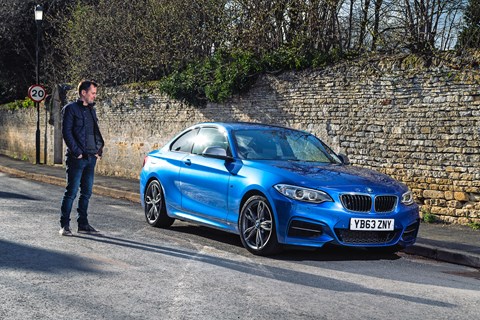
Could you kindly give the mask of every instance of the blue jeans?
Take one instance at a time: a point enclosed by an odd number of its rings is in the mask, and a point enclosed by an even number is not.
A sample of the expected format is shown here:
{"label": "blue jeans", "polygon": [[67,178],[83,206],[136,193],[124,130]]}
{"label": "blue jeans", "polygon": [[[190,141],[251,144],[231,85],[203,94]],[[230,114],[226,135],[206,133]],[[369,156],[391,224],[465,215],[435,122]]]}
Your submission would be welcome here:
{"label": "blue jeans", "polygon": [[88,208],[89,200],[92,194],[94,178],[94,172],[97,159],[94,155],[89,156],[84,158],[78,159],[70,155],[66,155],[66,174],[67,186],[62,200],[60,221],[61,227],[69,226],[70,220],[70,215],[75,198],[80,188],[80,196],[78,201],[77,216],[77,221],[79,225],[84,225],[88,224],[87,212]]}

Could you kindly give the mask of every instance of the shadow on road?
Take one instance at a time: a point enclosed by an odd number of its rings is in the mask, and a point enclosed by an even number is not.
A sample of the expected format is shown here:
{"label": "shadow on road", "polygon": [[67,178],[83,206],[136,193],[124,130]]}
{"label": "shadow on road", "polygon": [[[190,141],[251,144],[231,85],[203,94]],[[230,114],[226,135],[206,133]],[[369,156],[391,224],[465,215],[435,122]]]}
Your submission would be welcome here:
{"label": "shadow on road", "polygon": [[328,244],[323,247],[314,249],[294,248],[287,248],[284,252],[272,258],[287,261],[364,261],[387,260],[394,260],[401,259],[401,257],[395,253],[391,253],[371,251],[364,248],[346,247],[342,247]]}
{"label": "shadow on road", "polygon": [[88,272],[99,272],[92,264],[79,257],[31,246],[24,245],[0,239],[0,269],[12,269],[17,270],[19,269],[50,273],[57,273],[73,271]]}
{"label": "shadow on road", "polygon": [[209,264],[254,276],[310,287],[318,288],[340,292],[357,292],[398,299],[404,301],[433,306],[437,306],[450,308],[455,305],[435,300],[410,296],[393,292],[387,292],[342,280],[305,272],[253,262],[237,261],[216,256],[212,256],[199,252],[183,250],[164,246],[142,243],[137,241],[104,235],[99,235],[93,236],[83,235],[78,237],[87,240],[93,241],[145,251],[157,254],[166,255],[182,259],[198,261]]}
{"label": "shadow on road", "polygon": [[[211,228],[198,225],[190,224],[186,224],[182,225],[174,225],[168,229],[175,232],[182,233],[192,235],[211,240],[218,243],[231,245],[239,248],[243,248],[241,241],[239,236],[234,234]],[[181,235],[178,236],[181,237]]]}
{"label": "shadow on road", "polygon": [[[321,248],[310,249],[302,247],[285,247],[281,253],[269,258],[288,261],[353,261],[358,260],[362,261],[373,260],[396,260],[401,258],[397,254],[391,253],[386,253],[371,251],[361,248],[350,247],[350,248],[331,245],[328,244]],[[238,235],[206,227],[194,225],[182,225],[178,226],[173,226],[168,229],[172,231],[196,236],[214,241],[208,244],[215,246],[215,242],[218,242],[219,246],[217,249],[221,249],[219,245],[227,244],[244,249],[246,254],[250,254],[243,246]]]}
{"label": "shadow on road", "polygon": [[22,194],[0,191],[0,198],[7,199],[13,199],[30,200],[36,200],[36,199]]}

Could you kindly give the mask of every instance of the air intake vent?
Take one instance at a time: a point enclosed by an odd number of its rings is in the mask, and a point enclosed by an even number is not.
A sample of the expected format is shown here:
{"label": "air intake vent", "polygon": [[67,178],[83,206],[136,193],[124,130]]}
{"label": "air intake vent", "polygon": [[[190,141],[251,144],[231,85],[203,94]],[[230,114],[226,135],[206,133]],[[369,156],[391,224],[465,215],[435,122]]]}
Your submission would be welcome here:
{"label": "air intake vent", "polygon": [[398,231],[353,231],[345,229],[335,229],[335,232],[338,238],[342,243],[356,245],[386,244],[390,243],[398,237]]}
{"label": "air intake vent", "polygon": [[372,201],[371,197],[367,195],[345,194],[341,196],[341,200],[342,204],[346,209],[350,211],[361,212],[368,212],[371,210],[372,206]]}
{"label": "air intake vent", "polygon": [[288,233],[289,238],[290,237],[313,238],[315,238],[323,234],[323,229],[321,225],[305,222],[303,221],[293,220],[290,225]]}
{"label": "air intake vent", "polygon": [[379,196],[375,198],[375,211],[380,213],[385,212],[390,212],[394,210],[397,201],[397,197],[395,196]]}
{"label": "air intake vent", "polygon": [[417,221],[406,228],[402,236],[402,239],[405,241],[414,241],[418,233],[419,221]]}
{"label": "air intake vent", "polygon": [[[342,204],[347,210],[355,212],[370,212],[372,209],[372,197],[368,195],[358,194],[345,194],[340,197]],[[374,211],[380,213],[385,213],[393,211],[396,205],[397,201],[397,196],[379,196],[375,198]]]}

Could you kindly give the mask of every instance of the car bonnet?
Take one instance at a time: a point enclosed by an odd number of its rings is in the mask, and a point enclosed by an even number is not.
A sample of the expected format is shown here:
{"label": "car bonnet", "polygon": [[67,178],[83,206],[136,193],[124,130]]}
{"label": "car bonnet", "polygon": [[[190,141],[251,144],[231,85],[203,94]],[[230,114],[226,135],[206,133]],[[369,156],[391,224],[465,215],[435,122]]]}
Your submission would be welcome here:
{"label": "car bonnet", "polygon": [[389,176],[370,169],[347,165],[301,162],[278,162],[270,164],[274,167],[283,171],[287,171],[292,179],[301,182],[301,185],[322,189],[335,189],[339,191],[356,192],[392,193],[402,191],[406,191],[407,188],[402,184]]}

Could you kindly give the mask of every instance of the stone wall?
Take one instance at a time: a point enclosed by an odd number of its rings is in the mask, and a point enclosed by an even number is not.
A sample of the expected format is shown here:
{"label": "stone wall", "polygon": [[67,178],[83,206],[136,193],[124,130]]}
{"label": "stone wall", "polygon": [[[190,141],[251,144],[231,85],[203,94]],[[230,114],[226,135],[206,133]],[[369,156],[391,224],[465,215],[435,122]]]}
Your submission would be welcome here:
{"label": "stone wall", "polygon": [[[33,162],[35,162],[36,149],[35,145],[36,135],[37,114],[36,109],[32,108],[17,110],[8,110],[0,107],[0,153],[16,158]],[[45,122],[43,118],[43,124],[41,121],[42,145],[43,145]],[[41,110],[40,115],[44,117],[45,113]]]}
{"label": "stone wall", "polygon": [[[197,108],[167,98],[150,84],[139,87],[128,86],[111,88],[100,88],[97,110],[103,135],[107,143],[103,160],[99,162],[98,173],[137,178],[146,153],[163,145],[175,133],[189,125],[205,121],[247,121],[273,123],[308,130],[332,146],[335,151],[347,154],[354,165],[369,167],[388,174],[407,184],[413,191],[424,212],[434,213],[444,221],[459,223],[480,222],[480,93],[478,83],[478,72],[473,70],[457,70],[441,67],[427,69],[409,68],[400,58],[353,65],[338,65],[329,69],[262,76],[250,91],[223,104],[209,104],[204,108]],[[9,111],[0,110],[0,153],[34,160],[36,110]],[[51,139],[47,138],[49,159],[52,151]],[[42,113],[42,122],[46,116]],[[42,127],[42,144],[44,121]]]}

